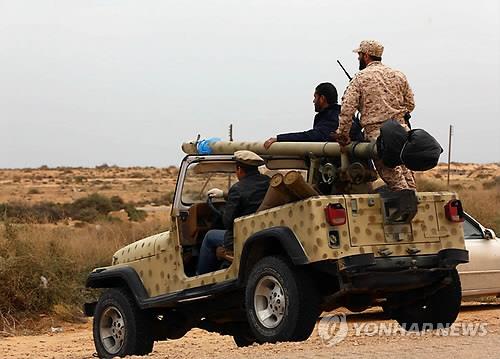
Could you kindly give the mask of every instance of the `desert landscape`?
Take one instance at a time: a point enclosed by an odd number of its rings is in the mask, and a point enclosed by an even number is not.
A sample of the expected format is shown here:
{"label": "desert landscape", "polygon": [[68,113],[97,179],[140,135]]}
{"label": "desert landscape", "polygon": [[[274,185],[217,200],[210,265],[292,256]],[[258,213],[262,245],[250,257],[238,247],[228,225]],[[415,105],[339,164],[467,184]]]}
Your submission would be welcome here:
{"label": "desert landscape", "polygon": [[[62,168],[0,169],[0,204],[2,223],[0,229],[0,351],[0,358],[90,358],[94,353],[90,321],[81,312],[82,303],[96,296],[96,292],[84,288],[85,277],[92,268],[109,264],[111,256],[118,248],[146,236],[168,229],[170,224],[170,208],[178,171],[176,167],[161,168],[145,167],[122,168],[114,166],[102,165],[93,168]],[[469,304],[459,318],[465,321],[485,321],[489,324],[488,337],[454,338],[438,338],[430,334],[417,337],[348,337],[333,349],[322,345],[316,331],[306,343],[252,346],[248,348],[237,348],[230,337],[193,329],[184,339],[157,344],[151,357],[166,358],[210,357],[279,357],[306,358],[313,353],[317,357],[331,358],[333,351],[344,358],[356,357],[360,352],[401,358],[405,347],[410,344],[423,347],[423,340],[432,343],[425,346],[429,356],[452,346],[456,358],[466,358],[468,350],[493,358],[491,348],[500,344],[500,305],[495,298],[488,298],[486,304],[475,303]],[[465,209],[484,225],[500,233],[500,214],[496,206],[500,199],[500,164],[470,164],[452,163],[449,187],[447,183],[447,164],[441,164],[432,170],[417,174],[417,183],[420,191],[452,190],[458,192]],[[387,320],[376,310],[367,317],[355,313],[348,316],[350,325],[368,320],[383,322]],[[203,355],[198,351],[204,347]]]}
{"label": "desert landscape", "polygon": [[[147,207],[150,212],[154,213],[156,209],[163,213],[165,209],[161,207],[170,205],[174,193],[178,170],[174,165],[167,168],[143,167],[135,167],[123,168],[104,164],[92,168],[46,167],[19,169],[0,169],[0,204],[15,203],[31,206],[43,203],[52,203],[65,204],[95,194],[110,198],[114,196],[120,197],[123,201],[132,203],[137,207]],[[496,212],[493,204],[500,194],[500,163],[483,164],[463,163],[452,163],[450,167],[450,186],[447,185],[448,168],[447,164],[441,163],[432,170],[416,173],[418,191],[431,191],[450,190],[458,192],[464,204],[464,208],[486,226],[500,231],[500,216],[495,216]],[[383,183],[379,179],[375,185]]]}

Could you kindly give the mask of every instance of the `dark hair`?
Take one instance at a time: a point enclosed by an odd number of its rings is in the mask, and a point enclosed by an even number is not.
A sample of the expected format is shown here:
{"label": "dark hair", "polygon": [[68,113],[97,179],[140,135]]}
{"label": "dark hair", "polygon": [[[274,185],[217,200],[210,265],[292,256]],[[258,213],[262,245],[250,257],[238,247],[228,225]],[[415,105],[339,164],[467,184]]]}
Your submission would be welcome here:
{"label": "dark hair", "polygon": [[237,161],[236,164],[236,166],[241,168],[247,174],[255,173],[259,172],[257,166],[253,166],[247,165]]}
{"label": "dark hair", "polygon": [[336,104],[337,104],[338,100],[338,96],[337,91],[334,85],[330,83],[322,83],[317,86],[315,90],[319,95],[324,95],[329,105]]}
{"label": "dark hair", "polygon": [[381,61],[382,59],[382,57],[372,56],[373,55],[368,55],[371,59],[373,61]]}

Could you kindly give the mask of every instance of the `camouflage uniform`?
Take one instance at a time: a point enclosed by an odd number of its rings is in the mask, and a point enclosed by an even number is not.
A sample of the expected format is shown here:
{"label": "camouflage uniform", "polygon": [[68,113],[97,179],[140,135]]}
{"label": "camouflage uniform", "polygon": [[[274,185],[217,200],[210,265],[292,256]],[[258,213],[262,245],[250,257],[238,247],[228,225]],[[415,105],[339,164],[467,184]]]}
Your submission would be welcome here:
{"label": "camouflage uniform", "polygon": [[[365,139],[373,141],[380,135],[380,128],[384,122],[390,119],[394,119],[401,123],[409,131],[405,123],[404,116],[407,112],[411,112],[415,106],[413,93],[404,74],[397,70],[392,69],[384,65],[379,61],[373,61],[368,64],[366,68],[357,73],[343,94],[341,112],[339,118],[338,139],[345,144],[349,142],[348,138],[353,116],[357,109],[361,115],[360,122],[365,131]],[[413,173],[404,166],[393,168],[386,167],[381,160],[373,160],[380,176],[391,190],[416,189]],[[360,47],[353,52],[362,52],[372,56],[381,57],[384,47],[376,41],[362,41]]]}

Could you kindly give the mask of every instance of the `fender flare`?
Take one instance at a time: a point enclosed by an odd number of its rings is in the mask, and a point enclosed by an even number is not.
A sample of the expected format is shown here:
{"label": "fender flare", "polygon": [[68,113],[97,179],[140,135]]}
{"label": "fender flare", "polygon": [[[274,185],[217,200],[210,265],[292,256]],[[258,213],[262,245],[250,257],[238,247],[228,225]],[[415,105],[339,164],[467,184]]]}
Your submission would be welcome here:
{"label": "fender flare", "polygon": [[148,296],[147,292],[137,272],[132,267],[124,266],[123,267],[111,268],[101,268],[91,272],[87,278],[86,283],[86,288],[113,288],[127,286],[138,304],[142,303]]}
{"label": "fender flare", "polygon": [[248,270],[249,256],[250,253],[255,246],[265,246],[267,242],[272,241],[280,246],[294,265],[304,265],[309,263],[309,260],[300,242],[293,232],[289,227],[281,226],[268,228],[253,234],[245,241],[240,259],[239,276],[240,282],[244,277]]}

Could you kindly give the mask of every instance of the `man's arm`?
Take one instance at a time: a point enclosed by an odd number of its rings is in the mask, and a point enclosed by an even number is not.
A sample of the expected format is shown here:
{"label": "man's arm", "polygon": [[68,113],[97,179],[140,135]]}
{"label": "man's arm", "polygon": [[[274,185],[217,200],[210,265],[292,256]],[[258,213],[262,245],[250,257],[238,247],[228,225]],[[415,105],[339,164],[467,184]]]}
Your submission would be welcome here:
{"label": "man's arm", "polygon": [[412,112],[414,110],[415,106],[414,95],[405,75],[403,73],[404,85],[405,83],[404,90],[404,95],[403,93],[404,99],[404,105],[406,108],[408,112]]}
{"label": "man's arm", "polygon": [[403,101],[403,105],[408,113],[412,112],[415,108],[415,99],[413,96],[413,91],[412,91],[405,74],[400,71],[398,71],[400,77],[402,82]]}
{"label": "man's arm", "polygon": [[290,133],[280,134],[276,137],[278,142],[319,142],[328,141],[328,136],[331,131],[334,131],[334,129],[330,130],[328,126],[322,126],[325,128],[314,128],[307,131]]}
{"label": "man's arm", "polygon": [[330,133],[337,130],[339,122],[338,115],[340,106],[336,105],[329,108],[325,109],[316,115],[313,128],[307,131],[281,134],[277,136],[277,142],[320,142],[329,141]]}
{"label": "man's arm", "polygon": [[272,137],[265,141],[264,146],[266,150],[275,142],[325,142],[329,141],[329,134],[337,129],[338,125],[338,121],[334,126],[324,126],[320,128],[314,128],[307,131],[290,133],[280,134],[276,137]]}
{"label": "man's arm", "polygon": [[349,85],[345,91],[342,99],[342,103],[341,110],[339,118],[339,126],[337,132],[337,140],[341,145],[345,145],[349,144],[350,140],[350,136],[349,136],[352,125],[352,120],[355,113],[358,108],[359,104],[360,96],[360,90],[356,80],[356,78],[354,78]]}
{"label": "man's arm", "polygon": [[237,185],[233,185],[229,191],[227,200],[224,209],[222,217],[222,221],[225,229],[232,230],[233,226],[233,222],[237,215],[239,209],[241,194]]}

